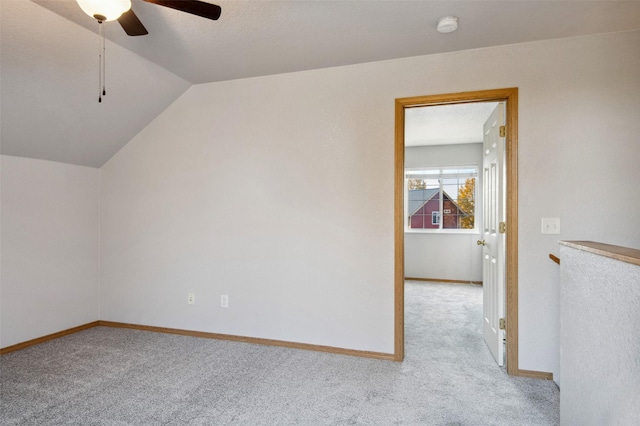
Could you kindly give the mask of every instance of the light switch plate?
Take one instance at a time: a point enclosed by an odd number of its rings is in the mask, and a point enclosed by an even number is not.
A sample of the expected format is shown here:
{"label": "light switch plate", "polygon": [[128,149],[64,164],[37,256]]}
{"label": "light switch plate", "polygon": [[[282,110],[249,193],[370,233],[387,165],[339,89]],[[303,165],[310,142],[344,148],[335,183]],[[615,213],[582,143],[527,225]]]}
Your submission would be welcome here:
{"label": "light switch plate", "polygon": [[560,234],[560,218],[542,218],[541,223],[541,234]]}

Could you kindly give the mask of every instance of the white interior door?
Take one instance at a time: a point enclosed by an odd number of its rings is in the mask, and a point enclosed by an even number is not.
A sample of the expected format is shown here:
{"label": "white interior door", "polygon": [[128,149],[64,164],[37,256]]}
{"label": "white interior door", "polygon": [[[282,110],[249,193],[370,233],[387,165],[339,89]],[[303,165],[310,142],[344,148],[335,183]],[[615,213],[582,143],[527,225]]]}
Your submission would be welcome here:
{"label": "white interior door", "polygon": [[484,125],[483,158],[483,222],[481,239],[477,243],[482,246],[483,254],[483,333],[485,341],[499,366],[503,366],[504,350],[504,330],[500,329],[500,318],[504,318],[505,304],[505,244],[504,231],[501,232],[500,223],[505,221],[505,137],[501,136],[500,128],[505,125],[505,103],[500,103],[492,113]]}

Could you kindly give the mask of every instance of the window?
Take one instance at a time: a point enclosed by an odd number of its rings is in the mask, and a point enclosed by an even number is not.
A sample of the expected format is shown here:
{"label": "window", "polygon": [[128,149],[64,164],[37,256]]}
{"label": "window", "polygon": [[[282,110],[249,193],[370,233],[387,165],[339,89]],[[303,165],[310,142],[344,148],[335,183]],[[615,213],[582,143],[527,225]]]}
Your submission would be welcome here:
{"label": "window", "polygon": [[438,211],[433,211],[432,214],[432,225],[439,225],[440,221],[440,212]]}
{"label": "window", "polygon": [[478,172],[478,166],[469,167],[447,168],[428,168],[412,170],[405,170],[405,182],[406,228],[413,230],[475,230],[475,188]]}

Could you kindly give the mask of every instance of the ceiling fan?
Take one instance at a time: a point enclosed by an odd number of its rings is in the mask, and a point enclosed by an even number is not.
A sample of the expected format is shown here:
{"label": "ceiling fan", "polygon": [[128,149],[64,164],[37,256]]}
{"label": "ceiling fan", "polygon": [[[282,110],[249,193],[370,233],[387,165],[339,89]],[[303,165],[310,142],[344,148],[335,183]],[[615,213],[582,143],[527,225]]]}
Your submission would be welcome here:
{"label": "ceiling fan", "polygon": [[[129,36],[139,36],[149,34],[146,29],[132,9],[131,0],[76,0],[81,9],[100,24],[107,21],[117,20]],[[204,1],[196,0],[142,0],[149,3],[167,7],[198,16],[217,21],[221,14],[221,7]],[[102,25],[99,25],[100,42],[99,55],[99,93],[98,102],[102,103],[102,97],[106,95],[105,80],[105,61],[106,52],[104,32],[102,30]]]}
{"label": "ceiling fan", "polygon": [[[99,22],[118,20],[125,32],[130,36],[139,36],[148,34],[148,32],[131,7],[131,0],[76,0],[83,11],[88,15],[94,18]],[[213,4],[198,0],[142,0],[146,2],[170,8],[194,15],[213,20],[217,20],[221,14],[221,7]]]}

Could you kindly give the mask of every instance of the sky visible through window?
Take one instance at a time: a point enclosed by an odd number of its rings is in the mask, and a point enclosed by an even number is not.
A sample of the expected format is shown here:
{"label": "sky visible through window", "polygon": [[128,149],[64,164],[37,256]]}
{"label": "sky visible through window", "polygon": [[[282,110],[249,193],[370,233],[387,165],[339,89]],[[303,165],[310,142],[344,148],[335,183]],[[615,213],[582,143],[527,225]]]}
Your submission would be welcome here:
{"label": "sky visible through window", "polygon": [[459,185],[464,184],[465,179],[468,177],[477,177],[477,170],[474,166],[469,168],[451,169],[433,169],[411,170],[407,171],[405,175],[406,179],[420,179],[425,181],[428,188],[439,187],[439,179],[443,177],[443,190],[456,199],[457,197]]}

